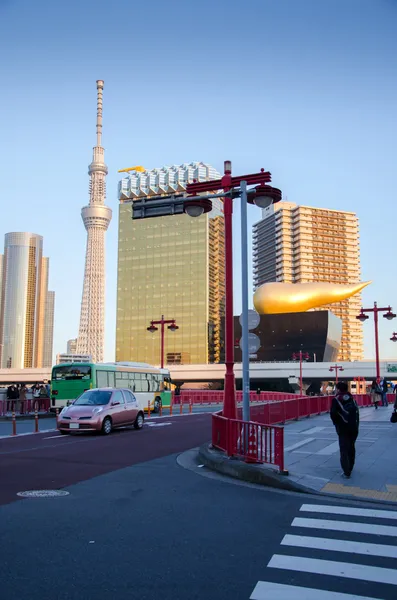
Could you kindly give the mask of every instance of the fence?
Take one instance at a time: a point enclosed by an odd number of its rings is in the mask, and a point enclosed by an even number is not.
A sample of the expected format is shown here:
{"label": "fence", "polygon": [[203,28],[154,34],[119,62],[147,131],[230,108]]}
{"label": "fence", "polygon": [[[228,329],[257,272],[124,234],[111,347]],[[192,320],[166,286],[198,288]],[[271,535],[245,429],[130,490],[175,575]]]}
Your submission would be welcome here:
{"label": "fence", "polygon": [[38,398],[36,399],[28,399],[23,402],[19,400],[5,400],[7,399],[0,400],[0,416],[5,416],[15,411],[16,414],[21,415],[25,415],[34,413],[36,409],[41,413],[49,411],[50,407],[50,398]]}
{"label": "fence", "polygon": [[[223,404],[224,393],[223,391],[201,390],[181,390],[180,395],[176,395],[173,392],[173,403],[176,404],[190,404],[189,403],[202,405]],[[250,403],[256,403],[268,401],[275,401],[283,399],[296,398],[296,394],[279,392],[261,392],[259,395],[255,392],[250,392]],[[242,403],[243,397],[243,391],[236,391],[236,400],[238,403]]]}
{"label": "fence", "polygon": [[282,427],[225,418],[219,412],[212,416],[212,444],[213,446],[226,452],[228,456],[234,456],[242,458],[247,462],[264,463],[278,466],[280,471],[284,471],[284,431]]}
{"label": "fence", "polygon": [[[296,397],[291,398],[266,401],[262,404],[249,407],[252,421],[233,420],[223,417],[221,411],[212,415],[212,445],[217,448],[226,452],[228,456],[237,456],[249,461],[274,465],[279,467],[280,471],[284,471],[284,447],[283,428],[277,425],[293,420],[329,412],[333,396],[308,396]],[[371,406],[371,397],[367,394],[356,394],[355,398],[359,407]],[[393,403],[395,399],[395,394],[388,394],[388,402]],[[242,409],[238,407],[238,415],[241,420]]]}

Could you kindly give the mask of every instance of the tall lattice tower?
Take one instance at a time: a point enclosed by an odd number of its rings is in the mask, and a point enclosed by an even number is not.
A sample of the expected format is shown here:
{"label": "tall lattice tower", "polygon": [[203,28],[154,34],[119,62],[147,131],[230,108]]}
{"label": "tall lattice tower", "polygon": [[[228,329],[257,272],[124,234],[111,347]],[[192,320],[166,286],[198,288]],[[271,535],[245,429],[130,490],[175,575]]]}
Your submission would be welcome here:
{"label": "tall lattice tower", "polygon": [[76,350],[78,354],[90,354],[95,362],[103,362],[104,340],[105,303],[105,233],[111,220],[112,214],[111,209],[105,206],[106,190],[105,178],[108,172],[104,159],[104,149],[101,145],[102,137],[102,97],[104,84],[103,80],[97,80],[97,121],[96,125],[97,137],[97,143],[93,150],[93,159],[88,171],[90,177],[89,192],[90,197],[88,206],[83,207],[81,214],[87,233],[86,257],[80,320],[79,332]]}

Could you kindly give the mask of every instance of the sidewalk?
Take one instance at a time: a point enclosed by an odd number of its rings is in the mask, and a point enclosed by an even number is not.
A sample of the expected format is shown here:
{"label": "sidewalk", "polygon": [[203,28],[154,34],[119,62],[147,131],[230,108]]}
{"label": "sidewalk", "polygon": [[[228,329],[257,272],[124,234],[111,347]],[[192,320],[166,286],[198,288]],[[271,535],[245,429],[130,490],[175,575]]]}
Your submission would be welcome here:
{"label": "sidewalk", "polygon": [[379,407],[378,411],[371,407],[360,409],[360,430],[356,445],[356,464],[350,480],[342,479],[339,458],[339,450],[337,434],[328,414],[303,419],[285,424],[284,433],[284,445],[285,467],[289,472],[288,479],[307,488],[327,493],[347,495],[356,497],[397,502],[397,424],[390,423],[390,416],[393,410],[391,405],[387,407]]}

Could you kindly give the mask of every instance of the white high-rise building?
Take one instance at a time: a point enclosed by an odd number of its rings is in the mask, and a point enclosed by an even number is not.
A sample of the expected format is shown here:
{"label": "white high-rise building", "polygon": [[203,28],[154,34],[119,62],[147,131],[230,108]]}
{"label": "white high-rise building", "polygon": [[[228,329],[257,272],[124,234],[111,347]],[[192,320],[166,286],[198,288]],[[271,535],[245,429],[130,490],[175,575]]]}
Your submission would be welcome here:
{"label": "white high-rise building", "polygon": [[[350,212],[301,206],[288,202],[281,202],[262,210],[262,220],[253,226],[253,269],[254,289],[267,282],[305,283],[310,282],[328,282],[338,284],[348,284],[360,282],[359,224],[357,216]],[[362,295],[358,294],[348,299],[319,309],[329,309],[342,320],[342,340],[338,359],[342,361],[363,360],[363,336],[362,325],[356,318],[360,311]]]}
{"label": "white high-rise building", "polygon": [[104,160],[104,149],[101,145],[102,131],[102,97],[104,84],[103,80],[97,80],[97,121],[96,125],[97,137],[97,143],[93,150],[93,160],[89,167],[90,182],[89,189],[90,198],[88,206],[83,207],[81,215],[87,232],[87,240],[84,279],[79,330],[76,353],[91,355],[94,362],[102,362],[104,349],[105,301],[105,235],[112,217],[112,210],[105,205],[106,193],[106,177],[108,170]]}

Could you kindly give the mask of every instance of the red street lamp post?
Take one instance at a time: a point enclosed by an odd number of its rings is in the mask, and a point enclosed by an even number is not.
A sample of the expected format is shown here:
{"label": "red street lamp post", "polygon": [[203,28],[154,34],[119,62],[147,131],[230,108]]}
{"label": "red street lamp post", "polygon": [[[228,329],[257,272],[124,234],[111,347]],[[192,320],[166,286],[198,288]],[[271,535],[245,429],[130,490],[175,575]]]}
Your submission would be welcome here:
{"label": "red street lamp post", "polygon": [[223,189],[224,222],[225,236],[225,363],[226,369],[224,385],[224,395],[223,416],[232,419],[237,419],[237,408],[235,392],[234,357],[234,327],[233,304],[233,247],[232,226],[233,198],[241,195],[241,191],[236,189],[245,181],[247,185],[253,185],[260,184],[253,190],[248,190],[247,201],[255,204],[259,207],[264,208],[281,200],[281,191],[268,185],[271,180],[271,174],[262,169],[260,173],[238,176],[232,176],[232,166],[231,161],[224,161],[224,174],[221,180],[214,180],[203,182],[194,182],[186,186],[186,191],[190,195],[184,203],[184,211],[191,216],[198,216],[212,209],[211,197],[201,197],[196,195],[206,192]]}
{"label": "red street lamp post", "polygon": [[389,306],[385,308],[380,308],[377,306],[377,302],[374,302],[374,308],[361,308],[360,314],[356,318],[363,323],[370,317],[366,313],[374,313],[375,337],[375,343],[376,365],[376,379],[378,383],[380,380],[380,374],[379,351],[378,323],[378,313],[382,312],[386,313],[382,316],[388,320],[391,320],[397,316],[392,312],[392,308]]}
{"label": "red street lamp post", "polygon": [[308,361],[310,357],[308,353],[307,352],[303,353],[301,349],[298,353],[293,353],[292,357],[294,361],[299,359],[300,363],[300,394],[302,397],[303,393],[303,369],[302,364],[303,360]]}
{"label": "red street lamp post", "polygon": [[340,372],[344,371],[343,367],[341,365],[335,364],[335,365],[330,367],[329,370],[330,371],[332,372],[335,371],[335,377],[336,385],[338,382],[338,372]]}
{"label": "red street lamp post", "polygon": [[175,319],[165,319],[163,314],[160,320],[152,320],[149,327],[147,327],[147,330],[152,333],[155,333],[158,329],[157,325],[161,325],[161,356],[160,365],[163,370],[164,367],[164,335],[165,325],[168,325],[168,329],[171,331],[175,331],[180,328],[176,325]]}

